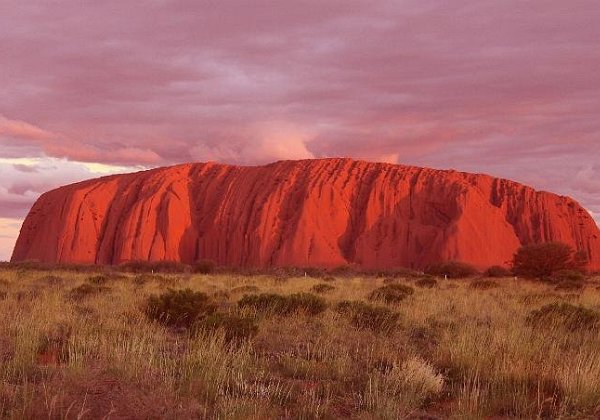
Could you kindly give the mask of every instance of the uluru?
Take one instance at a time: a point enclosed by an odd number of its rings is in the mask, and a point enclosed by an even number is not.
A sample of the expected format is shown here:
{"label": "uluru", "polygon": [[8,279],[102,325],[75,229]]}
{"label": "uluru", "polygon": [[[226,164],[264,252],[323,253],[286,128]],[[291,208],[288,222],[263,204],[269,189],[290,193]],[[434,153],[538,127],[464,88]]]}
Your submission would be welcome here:
{"label": "uluru", "polygon": [[220,265],[261,267],[274,266],[298,266],[333,267],[350,264],[366,268],[423,267],[440,261],[459,260],[481,267],[508,263],[517,248],[524,244],[561,241],[586,254],[592,269],[600,268],[600,232],[590,214],[571,198],[538,191],[518,183],[485,175],[346,159],[317,159],[278,162],[263,166],[236,166],[213,163],[194,163],[94,179],[62,187],[43,194],[32,208],[23,225],[11,261],[35,260],[44,262],[69,263],[116,264],[133,260],[166,260],[190,263],[200,260],[211,260]]}

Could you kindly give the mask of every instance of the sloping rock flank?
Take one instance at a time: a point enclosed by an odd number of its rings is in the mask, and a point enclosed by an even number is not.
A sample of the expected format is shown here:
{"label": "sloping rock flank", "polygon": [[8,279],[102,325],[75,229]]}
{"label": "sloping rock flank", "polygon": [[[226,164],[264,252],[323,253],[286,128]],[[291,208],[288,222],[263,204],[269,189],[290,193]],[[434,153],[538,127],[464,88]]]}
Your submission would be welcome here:
{"label": "sloping rock flank", "polygon": [[34,260],[49,262],[116,264],[131,260],[171,260],[189,263],[204,259],[228,266],[311,266],[332,267],[354,263],[367,268],[420,267],[443,260],[461,260],[480,267],[507,263],[520,244],[561,240],[588,254],[593,269],[600,269],[600,232],[591,216],[573,199],[539,191],[517,183],[484,175],[342,159],[280,161],[266,166],[246,167],[206,163],[189,164],[91,180],[59,188],[42,195],[32,208],[24,223],[13,254],[13,261]]}

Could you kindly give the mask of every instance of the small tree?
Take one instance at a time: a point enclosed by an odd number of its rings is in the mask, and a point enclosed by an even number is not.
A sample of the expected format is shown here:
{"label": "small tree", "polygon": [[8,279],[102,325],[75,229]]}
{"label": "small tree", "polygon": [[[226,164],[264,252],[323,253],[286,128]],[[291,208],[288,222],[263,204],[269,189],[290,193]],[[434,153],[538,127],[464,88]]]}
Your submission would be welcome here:
{"label": "small tree", "polygon": [[583,269],[586,264],[586,260],[582,258],[585,254],[578,252],[576,253],[570,245],[559,242],[547,242],[549,243],[534,244],[522,246],[513,257],[513,271],[515,275],[520,275],[525,277],[545,279],[549,278],[554,273],[561,270]]}

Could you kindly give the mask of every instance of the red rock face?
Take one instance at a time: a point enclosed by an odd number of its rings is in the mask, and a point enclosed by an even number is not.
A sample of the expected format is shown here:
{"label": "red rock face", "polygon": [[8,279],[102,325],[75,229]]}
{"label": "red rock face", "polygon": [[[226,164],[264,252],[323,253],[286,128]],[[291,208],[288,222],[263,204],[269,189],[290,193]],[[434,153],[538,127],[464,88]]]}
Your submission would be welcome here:
{"label": "red rock face", "polygon": [[189,263],[205,258],[227,266],[311,266],[332,267],[353,263],[367,268],[420,267],[443,260],[460,260],[482,267],[506,263],[521,244],[559,240],[587,253],[594,269],[600,268],[600,232],[590,215],[572,199],[545,192],[539,192],[517,183],[488,176],[345,159],[286,161],[258,167],[238,167],[211,163],[183,165],[97,179],[63,187],[42,195],[26,218],[13,255],[12,261],[35,260],[46,262],[65,262],[115,264],[130,260],[171,260]]}

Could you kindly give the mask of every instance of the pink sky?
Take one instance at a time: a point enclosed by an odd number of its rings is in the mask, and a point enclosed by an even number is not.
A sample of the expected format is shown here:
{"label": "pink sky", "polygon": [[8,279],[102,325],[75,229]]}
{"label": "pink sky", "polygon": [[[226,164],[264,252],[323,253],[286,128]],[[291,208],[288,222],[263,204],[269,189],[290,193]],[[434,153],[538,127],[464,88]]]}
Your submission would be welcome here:
{"label": "pink sky", "polygon": [[574,197],[597,217],[600,212],[600,3],[596,0],[456,0],[364,1],[344,0],[254,1],[148,0],[143,2],[122,0],[84,1],[1,0],[0,11],[0,260],[9,258],[20,222],[37,196],[48,188],[101,174],[188,161],[216,161],[250,164],[289,158],[343,156],[488,173]]}

